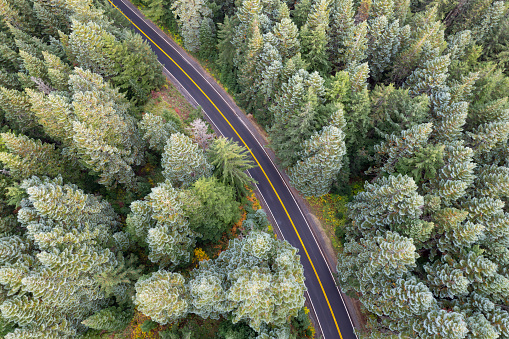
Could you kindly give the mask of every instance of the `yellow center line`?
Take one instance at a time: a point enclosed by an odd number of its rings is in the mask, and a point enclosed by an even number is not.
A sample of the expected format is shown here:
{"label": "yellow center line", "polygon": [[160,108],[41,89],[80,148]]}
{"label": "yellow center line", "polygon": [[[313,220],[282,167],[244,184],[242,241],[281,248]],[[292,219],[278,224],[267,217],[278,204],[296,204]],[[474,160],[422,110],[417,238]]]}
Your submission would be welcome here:
{"label": "yellow center line", "polygon": [[290,215],[282,201],[279,195],[265,171],[251,150],[243,139],[222,112],[201,88],[182,68],[179,64],[178,64],[158,45],[143,31],[126,15],[110,0],[108,0],[122,15],[148,39],[162,52],[178,67],[211,103],[221,115],[249,151],[263,173],[277,197],[293,227],[295,232],[298,237],[300,242],[311,265],[318,281],[334,321],[337,330],[341,339],[343,339],[335,316],[323,286],[312,261],[296,227]]}

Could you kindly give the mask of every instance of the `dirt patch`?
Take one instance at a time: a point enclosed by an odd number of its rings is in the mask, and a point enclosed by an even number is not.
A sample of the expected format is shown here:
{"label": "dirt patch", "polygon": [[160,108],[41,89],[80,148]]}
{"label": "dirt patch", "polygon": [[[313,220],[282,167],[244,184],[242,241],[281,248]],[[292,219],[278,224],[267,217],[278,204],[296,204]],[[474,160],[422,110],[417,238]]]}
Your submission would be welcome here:
{"label": "dirt patch", "polygon": [[262,136],[266,144],[267,143],[268,145],[269,141],[269,140],[267,132],[257,123],[252,114],[247,114],[246,116],[255,128],[258,133]]}

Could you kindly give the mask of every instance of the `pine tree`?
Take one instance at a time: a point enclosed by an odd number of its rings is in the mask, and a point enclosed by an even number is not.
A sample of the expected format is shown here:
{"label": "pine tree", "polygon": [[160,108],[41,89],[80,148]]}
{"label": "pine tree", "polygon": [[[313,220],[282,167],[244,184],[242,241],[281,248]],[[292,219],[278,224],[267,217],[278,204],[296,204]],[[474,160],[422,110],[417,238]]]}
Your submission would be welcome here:
{"label": "pine tree", "polygon": [[186,218],[183,209],[183,205],[187,203],[184,196],[172,186],[170,182],[167,181],[154,188],[144,201],[136,201],[132,203],[131,208],[132,213],[128,217],[127,221],[129,233],[137,240],[140,245],[149,247],[149,259],[153,262],[158,263],[162,266],[174,266],[189,261],[190,257],[189,250],[194,243],[195,239],[195,235],[189,228],[189,224]]}
{"label": "pine tree", "polygon": [[197,52],[200,48],[200,27],[203,19],[211,17],[212,13],[206,0],[201,0],[191,1],[178,0],[173,3],[171,7],[180,27],[186,48],[192,52]]}
{"label": "pine tree", "polygon": [[344,145],[344,136],[341,130],[334,126],[325,126],[320,133],[317,133],[304,143],[302,155],[303,160],[299,161],[296,165],[288,170],[291,184],[306,196],[320,196],[329,192],[333,181],[336,177],[342,165],[342,157],[346,152]]}
{"label": "pine tree", "polygon": [[162,72],[162,67],[147,41],[146,41],[138,34],[128,31],[125,36],[121,44],[116,44],[110,53],[115,61],[115,75],[112,79],[112,84],[119,88],[121,92],[125,93],[127,98],[137,105],[141,106],[147,102],[149,94],[153,91],[157,90],[165,84],[166,80]]}
{"label": "pine tree", "polygon": [[[73,18],[72,23],[72,31],[70,35],[64,39],[66,41],[64,48],[68,57],[72,58],[82,68],[101,75],[105,77],[110,77],[116,74],[114,62],[112,59],[111,48],[118,43],[115,37],[99,24],[93,21],[79,21]],[[61,40],[64,38],[61,33]]]}
{"label": "pine tree", "polygon": [[[24,296],[15,295],[5,300],[0,307],[3,317],[18,324],[19,328],[13,335],[19,335],[23,337],[55,337],[71,338],[84,330],[79,323],[111,301],[103,293],[99,282],[95,279],[96,275],[113,269],[119,264],[109,248],[112,232],[118,225],[117,217],[110,205],[95,196],[86,194],[73,185],[64,185],[60,177],[53,180],[34,177],[22,182],[21,188],[25,190],[28,198],[24,200],[18,214],[18,219],[27,231],[27,236],[34,241],[29,255],[27,242],[17,250],[22,253],[15,260],[12,255],[3,257],[2,262],[11,261],[0,267],[0,282],[13,294],[20,290]],[[10,242],[14,244],[20,238],[12,238]]]}
{"label": "pine tree", "polygon": [[317,108],[322,101],[322,96],[324,95],[323,80],[317,72],[310,74],[306,71],[301,69],[296,73],[282,86],[281,95],[270,109],[274,116],[274,122],[270,131],[271,145],[281,161],[283,167],[287,167],[293,165],[297,161],[302,142],[310,137],[315,130],[314,121],[316,117]]}
{"label": "pine tree", "polygon": [[241,146],[236,142],[223,138],[218,138],[212,143],[208,152],[211,165],[214,166],[214,175],[221,180],[223,184],[230,185],[235,188],[238,195],[245,193],[245,186],[252,187],[256,182],[245,172],[248,170],[256,167],[250,157],[245,147]]}
{"label": "pine tree", "polygon": [[277,44],[276,46],[283,60],[287,60],[294,56],[296,53],[300,52],[300,42],[298,38],[299,32],[297,27],[290,18],[284,16],[281,21],[276,24],[273,29],[273,34],[277,40]]}
{"label": "pine tree", "polygon": [[82,321],[82,324],[90,328],[98,330],[115,331],[122,330],[127,326],[130,321],[132,316],[131,312],[126,312],[120,308],[114,307],[110,307],[101,310],[93,315]]}
{"label": "pine tree", "polygon": [[201,239],[205,242],[217,242],[223,233],[228,230],[230,226],[240,218],[239,205],[235,200],[235,193],[232,187],[222,184],[215,178],[204,178],[202,177],[192,185],[192,192],[201,203],[201,208],[196,208],[192,205],[184,208],[186,210],[193,209],[187,213],[197,215],[193,219],[200,219],[200,222],[190,225],[194,230],[202,235]]}
{"label": "pine tree", "polygon": [[183,317],[187,314],[189,305],[186,296],[186,287],[184,278],[178,273],[173,273],[162,270],[159,270],[146,279],[136,282],[136,298],[134,302],[140,312],[148,316],[152,319],[163,325]]}
{"label": "pine tree", "polygon": [[331,4],[330,24],[328,28],[328,34],[329,38],[328,43],[328,49],[331,61],[335,66],[343,60],[342,54],[345,49],[345,43],[349,34],[354,27],[354,19],[353,0],[334,0]]}
{"label": "pine tree", "polygon": [[22,135],[17,136],[11,133],[1,133],[0,138],[1,142],[10,152],[0,152],[0,160],[3,164],[3,167],[9,170],[9,174],[19,179],[27,179],[34,175],[39,176],[46,175],[51,177],[55,177],[64,173],[65,163],[53,144],[43,143],[39,140],[34,140]]}
{"label": "pine tree", "polygon": [[399,50],[400,43],[399,26],[399,21],[396,20],[389,24],[388,20],[386,16],[379,16],[369,22],[368,58],[371,72],[373,78],[378,79],[391,63],[391,61]]}
{"label": "pine tree", "polygon": [[149,148],[150,148],[159,152],[163,152],[166,144],[168,140],[172,134],[177,132],[176,126],[170,121],[166,122],[161,116],[154,115],[150,113],[143,114],[142,120],[138,123],[138,127],[143,135],[143,139],[149,143]]}
{"label": "pine tree", "polygon": [[62,61],[59,57],[49,53],[45,51],[43,51],[44,60],[51,86],[57,90],[62,91],[68,91],[69,87],[68,88],[69,75],[71,74],[71,70],[69,66]]}
{"label": "pine tree", "polygon": [[242,90],[241,93],[241,99],[247,106],[248,111],[253,111],[259,105],[257,96],[258,97],[256,89],[257,80],[260,74],[256,74],[257,66],[260,61],[260,55],[263,49],[263,37],[260,31],[258,19],[256,17],[252,22],[248,32],[251,37],[242,56],[242,61],[238,61],[238,82]]}
{"label": "pine tree", "polygon": [[415,67],[439,56],[440,52],[445,48],[444,33],[444,29],[440,21],[436,20],[437,6],[417,15],[413,22],[410,32],[410,36],[405,43],[402,44],[401,49],[396,58],[394,64],[395,65],[392,71],[393,82],[398,83],[402,82]]}
{"label": "pine tree", "polygon": [[307,62],[309,62],[311,69],[318,71],[322,74],[326,74],[330,67],[326,47],[328,43],[327,28],[329,24],[329,6],[330,0],[317,0],[312,6],[305,24],[301,29],[300,34],[302,46],[302,53]]}
{"label": "pine tree", "polygon": [[60,142],[66,146],[69,146],[72,142],[72,124],[74,117],[71,106],[67,98],[61,95],[51,93],[47,96],[40,92],[35,91],[31,89],[25,89],[25,91],[28,96],[31,106],[31,110],[37,121],[42,127],[45,133],[53,139]]}
{"label": "pine tree", "polygon": [[200,27],[199,38],[200,46],[199,53],[201,58],[212,61],[216,59],[217,51],[216,45],[215,26],[214,22],[209,18],[204,18],[201,22]]}
{"label": "pine tree", "polygon": [[[199,268],[193,272],[192,278],[189,283],[191,294],[194,298],[191,302],[196,309],[191,312],[212,316],[232,313],[234,323],[243,320],[247,320],[252,328],[259,332],[264,324],[273,325],[279,328],[284,327],[287,323],[288,317],[297,315],[304,302],[303,293],[305,289],[303,273],[296,250],[289,243],[276,240],[268,234],[254,231],[242,240],[232,240],[228,249],[220,254],[218,258],[212,261],[201,262]],[[219,297],[213,299],[211,295]]]}
{"label": "pine tree", "polygon": [[405,87],[410,88],[410,94],[413,95],[428,94],[438,92],[444,88],[447,78],[448,67],[450,63],[449,55],[445,55],[429,61],[425,63],[421,69],[416,69],[407,79],[405,83]]}
{"label": "pine tree", "polygon": [[312,6],[312,1],[310,0],[301,0],[296,3],[293,12],[292,10],[292,15],[293,19],[297,26],[297,27],[301,28],[306,22]]}
{"label": "pine tree", "polygon": [[163,175],[172,182],[181,184],[185,186],[191,185],[195,181],[204,176],[210,176],[213,167],[208,163],[203,150],[188,137],[181,133],[175,133],[171,135],[166,144],[162,158]]}
{"label": "pine tree", "polygon": [[0,107],[5,113],[5,117],[13,129],[17,129],[23,131],[29,130],[35,127],[36,125],[35,119],[30,109],[30,104],[27,95],[14,89],[8,89],[4,87],[0,87]]}

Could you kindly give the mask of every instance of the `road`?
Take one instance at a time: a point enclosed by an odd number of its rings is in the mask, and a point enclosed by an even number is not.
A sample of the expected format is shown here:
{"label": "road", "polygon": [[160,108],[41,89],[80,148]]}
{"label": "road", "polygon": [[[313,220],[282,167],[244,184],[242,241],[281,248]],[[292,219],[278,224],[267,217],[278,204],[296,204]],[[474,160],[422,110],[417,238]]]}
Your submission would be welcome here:
{"label": "road", "polygon": [[356,338],[351,320],[340,292],[333,277],[332,271],[324,257],[320,247],[302,211],[276,166],[254,136],[252,130],[248,129],[225,98],[227,94],[213,85],[185,58],[189,58],[183,50],[170,40],[156,27],[145,19],[133,5],[124,0],[108,0],[129,19],[138,33],[148,40],[162,65],[171,73],[200,106],[221,134],[238,142],[248,148],[259,167],[249,170],[249,174],[258,182],[258,189],[275,220],[285,240],[298,248],[306,279],[307,292],[324,339],[351,339]]}

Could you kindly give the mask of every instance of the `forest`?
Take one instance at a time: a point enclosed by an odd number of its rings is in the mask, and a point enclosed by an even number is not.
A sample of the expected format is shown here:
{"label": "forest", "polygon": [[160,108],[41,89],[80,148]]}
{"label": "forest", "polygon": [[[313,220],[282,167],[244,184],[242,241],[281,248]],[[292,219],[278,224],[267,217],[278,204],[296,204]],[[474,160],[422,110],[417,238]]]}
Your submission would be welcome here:
{"label": "forest", "polygon": [[[509,338],[509,219],[507,203],[509,192],[509,114],[508,95],[509,29],[508,2],[485,0],[198,0],[135,0],[135,4],[152,20],[171,32],[184,47],[212,69],[216,77],[236,100],[267,132],[271,146],[294,186],[305,196],[321,196],[333,191],[349,195],[344,227],[338,234],[342,245],[338,257],[338,279],[342,289],[361,303],[366,317],[366,325],[360,336],[371,338]],[[352,191],[352,185],[360,183],[361,189]]]}
{"label": "forest", "polygon": [[311,338],[314,330],[304,306],[304,276],[297,249],[278,239],[253,192],[254,182],[245,171],[255,166],[244,147],[216,135],[203,119],[201,109],[192,108],[166,78],[151,48],[107,1],[84,1],[0,0],[0,336],[7,339],[38,338]]}
{"label": "forest", "polygon": [[[506,205],[509,195],[509,70],[509,2],[486,0],[132,0],[146,16],[168,32],[209,69],[240,106],[264,128],[280,165],[303,196],[319,196],[336,191],[349,195],[337,266],[339,286],[361,304],[366,320],[358,336],[365,338],[509,338],[509,214]],[[211,323],[216,338],[304,338],[314,336],[304,306],[304,276],[296,249],[275,237],[271,226],[252,194],[253,182],[244,172],[254,166],[244,147],[215,135],[196,109],[181,118],[176,110],[157,110],[153,97],[169,86],[150,47],[128,28],[128,21],[102,0],[0,0],[0,106],[1,113],[0,326],[5,338],[127,337],[121,331],[146,318],[139,327],[143,335],[157,329],[159,338],[200,337],[199,328]]]}

